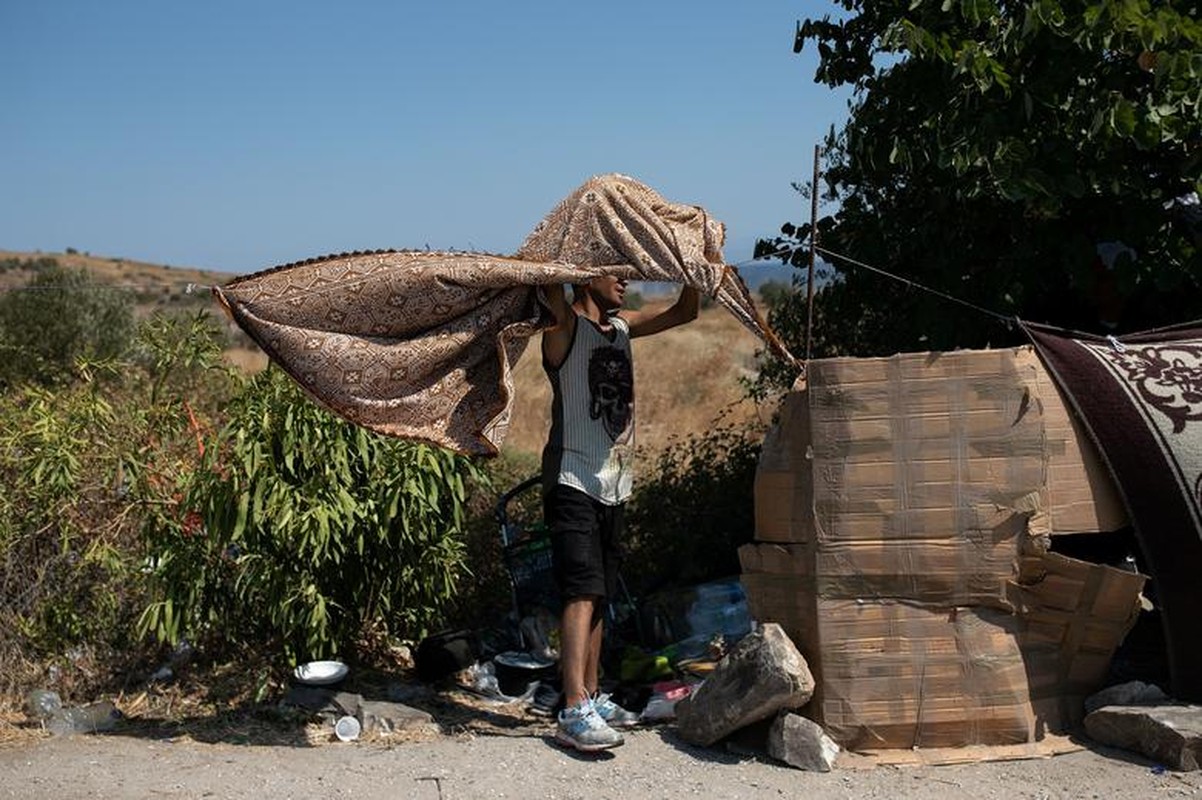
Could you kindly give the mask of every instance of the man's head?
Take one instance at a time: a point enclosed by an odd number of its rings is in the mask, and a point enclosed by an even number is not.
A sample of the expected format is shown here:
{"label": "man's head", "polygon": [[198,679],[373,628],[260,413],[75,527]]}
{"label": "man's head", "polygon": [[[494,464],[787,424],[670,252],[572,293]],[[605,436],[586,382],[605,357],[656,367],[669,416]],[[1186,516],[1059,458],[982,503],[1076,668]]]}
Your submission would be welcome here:
{"label": "man's head", "polygon": [[627,279],[612,276],[600,276],[590,280],[587,284],[574,285],[574,298],[581,299],[586,294],[590,297],[593,303],[603,312],[607,313],[616,311],[622,307],[627,284]]}

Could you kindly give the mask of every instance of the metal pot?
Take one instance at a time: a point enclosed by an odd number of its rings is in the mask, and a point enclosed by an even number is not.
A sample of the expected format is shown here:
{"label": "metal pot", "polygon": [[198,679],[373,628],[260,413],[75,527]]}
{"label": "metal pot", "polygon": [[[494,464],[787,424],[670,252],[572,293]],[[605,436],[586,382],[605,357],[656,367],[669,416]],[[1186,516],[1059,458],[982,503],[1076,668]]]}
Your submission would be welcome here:
{"label": "metal pot", "polygon": [[557,662],[538,659],[531,654],[515,651],[507,651],[496,655],[493,659],[494,668],[500,691],[507,696],[514,697],[524,694],[532,682],[553,679],[557,671]]}

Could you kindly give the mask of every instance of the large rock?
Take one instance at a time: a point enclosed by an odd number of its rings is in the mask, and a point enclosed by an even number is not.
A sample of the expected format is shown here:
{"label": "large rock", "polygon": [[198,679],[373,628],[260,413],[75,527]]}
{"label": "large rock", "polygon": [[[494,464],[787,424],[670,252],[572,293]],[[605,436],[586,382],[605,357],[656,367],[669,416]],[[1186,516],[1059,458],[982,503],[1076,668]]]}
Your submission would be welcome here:
{"label": "large rock", "polygon": [[433,717],[427,712],[400,703],[385,701],[373,701],[363,700],[360,705],[357,715],[365,732],[375,732],[384,734],[421,729],[433,723]]}
{"label": "large rock", "polygon": [[780,711],[777,716],[768,734],[767,745],[768,752],[772,757],[798,768],[809,771],[830,772],[840,750],[839,745],[832,740],[817,723],[791,711]]}
{"label": "large rock", "polygon": [[777,623],[765,623],[743,638],[721,661],[693,694],[676,704],[677,727],[681,737],[692,743],[707,746],[751,723],[771,717],[780,710],[800,708],[811,699],[814,689],[814,680],[805,660]]}
{"label": "large rock", "polygon": [[402,731],[418,730],[433,723],[433,717],[428,713],[399,702],[376,700],[366,700],[359,694],[316,687],[296,686],[290,689],[283,702],[315,713],[332,722],[343,716],[354,716],[360,721],[362,732],[386,734]]}
{"label": "large rock", "polygon": [[357,715],[362,698],[360,695],[326,688],[300,685],[291,687],[283,699],[283,704],[293,706],[324,715]]}
{"label": "large rock", "polygon": [[1163,705],[1159,706],[1105,706],[1085,716],[1084,724],[1087,734],[1097,742],[1139,753],[1172,769],[1182,771],[1198,770],[1202,757],[1202,705]]}
{"label": "large rock", "polygon": [[1158,706],[1172,701],[1158,686],[1140,681],[1131,681],[1125,683],[1109,686],[1088,697],[1084,702],[1084,707],[1087,714],[1107,706]]}

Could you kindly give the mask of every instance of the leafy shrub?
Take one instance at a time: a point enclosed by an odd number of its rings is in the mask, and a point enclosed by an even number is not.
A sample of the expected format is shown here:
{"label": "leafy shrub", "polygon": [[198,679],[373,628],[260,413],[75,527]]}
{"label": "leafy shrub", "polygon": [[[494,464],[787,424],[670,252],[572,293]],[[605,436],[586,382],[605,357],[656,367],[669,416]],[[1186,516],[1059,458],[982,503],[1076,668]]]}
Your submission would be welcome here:
{"label": "leafy shrub", "polygon": [[[500,627],[512,606],[512,598],[509,574],[504,563],[499,521],[496,517],[496,509],[501,495],[540,472],[539,456],[522,453],[503,452],[500,456],[481,465],[489,478],[469,497],[467,523],[465,529],[465,564],[471,578],[457,595],[453,608],[448,613],[447,624],[451,627]],[[507,509],[510,521],[520,525],[542,521],[541,488],[535,487],[513,498]]]}
{"label": "leafy shrub", "polygon": [[132,300],[128,292],[94,284],[86,271],[62,269],[56,265],[50,268],[39,270],[25,287],[0,295],[0,374],[0,386],[30,381],[48,385],[59,383],[70,373],[76,358],[103,359],[119,355],[130,343],[135,331]]}
{"label": "leafy shrub", "polygon": [[[194,392],[192,404],[203,419],[206,407],[219,407],[225,383],[202,379],[204,375],[220,375],[220,354],[205,326],[153,318],[142,326],[137,346],[149,354],[169,339],[175,343],[175,356],[148,357],[143,363],[80,361],[73,377],[56,391],[30,385],[0,394],[0,649],[0,668],[36,660],[71,665],[85,652],[108,661],[112,670],[138,650],[136,619],[146,603],[140,528],[148,512],[172,503],[176,475],[189,471],[197,456],[192,432],[197,416],[182,400],[181,389]],[[108,673],[92,668],[91,677],[101,681]]]}
{"label": "leafy shrub", "polygon": [[207,448],[204,465],[187,484],[177,515],[160,515],[147,530],[158,597],[142,616],[142,629],[172,643],[186,637],[237,645],[275,643],[293,660],[350,652],[359,643],[422,635],[440,623],[464,573],[463,525],[468,484],[483,477],[471,460],[434,447],[378,436],[335,417],[306,400],[297,386],[275,368],[257,375],[227,409],[228,421],[216,444]]}
{"label": "leafy shrub", "polygon": [[121,585],[128,568],[120,546],[130,533],[110,507],[119,502],[114,485],[121,456],[107,434],[118,426],[115,410],[108,401],[85,388],[55,395],[37,387],[5,397],[0,408],[0,473],[7,488],[0,503],[0,546],[6,563],[0,588],[4,601],[4,616],[34,655],[54,654],[114,627],[125,589]]}
{"label": "leafy shrub", "polygon": [[693,435],[674,441],[638,479],[626,513],[627,554],[622,571],[632,591],[641,596],[669,585],[684,586],[739,573],[737,547],[754,539],[753,485],[763,432],[721,425],[706,433]]}

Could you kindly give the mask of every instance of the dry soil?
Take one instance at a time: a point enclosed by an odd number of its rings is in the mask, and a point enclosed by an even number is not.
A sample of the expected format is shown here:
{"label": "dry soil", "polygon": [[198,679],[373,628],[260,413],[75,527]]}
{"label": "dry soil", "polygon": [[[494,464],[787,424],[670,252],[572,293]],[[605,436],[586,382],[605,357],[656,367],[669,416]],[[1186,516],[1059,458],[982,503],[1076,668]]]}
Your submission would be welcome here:
{"label": "dry soil", "polygon": [[838,768],[829,773],[802,772],[757,756],[689,746],[676,737],[670,725],[628,732],[626,745],[604,754],[588,756],[558,748],[546,724],[491,734],[439,735],[424,741],[389,744],[386,740],[341,743],[335,740],[269,745],[159,738],[135,731],[64,738],[28,739],[0,750],[0,798],[298,798],[343,797],[367,800],[377,798],[673,798],[692,796],[723,798],[795,797],[816,800],[831,798],[1151,798],[1202,797],[1202,773],[1172,773],[1128,753],[1100,748],[1085,749],[1050,758],[945,766]]}

